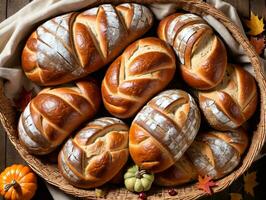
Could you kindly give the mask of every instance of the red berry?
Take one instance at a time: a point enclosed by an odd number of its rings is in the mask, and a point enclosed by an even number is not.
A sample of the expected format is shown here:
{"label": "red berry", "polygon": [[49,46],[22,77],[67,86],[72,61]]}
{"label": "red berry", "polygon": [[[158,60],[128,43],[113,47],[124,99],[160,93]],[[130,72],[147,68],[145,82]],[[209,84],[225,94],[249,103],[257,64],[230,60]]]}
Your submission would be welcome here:
{"label": "red berry", "polygon": [[142,200],[146,200],[147,198],[146,194],[144,192],[140,192],[142,193],[139,193],[139,198]]}
{"label": "red berry", "polygon": [[168,193],[170,196],[174,196],[178,194],[177,193],[176,190],[172,189],[170,189],[169,188]]}

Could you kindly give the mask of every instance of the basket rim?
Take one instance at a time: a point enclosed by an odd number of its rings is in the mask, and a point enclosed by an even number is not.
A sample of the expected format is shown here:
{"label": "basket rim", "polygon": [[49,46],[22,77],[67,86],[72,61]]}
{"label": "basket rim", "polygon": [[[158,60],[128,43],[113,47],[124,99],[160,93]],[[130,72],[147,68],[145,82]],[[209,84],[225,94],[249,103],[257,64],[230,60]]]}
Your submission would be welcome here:
{"label": "basket rim", "polygon": [[[252,142],[240,166],[231,173],[225,177],[216,181],[218,185],[217,187],[213,188],[214,193],[219,192],[226,188],[249,168],[262,147],[264,143],[266,135],[265,125],[266,107],[266,80],[262,64],[254,49],[248,41],[246,37],[244,37],[236,25],[220,11],[201,0],[125,0],[100,0],[88,6],[91,7],[106,3],[115,3],[113,4],[131,2],[143,4],[160,3],[174,3],[186,11],[197,14],[202,16],[207,14],[213,16],[223,24],[232,35],[242,46],[245,52],[248,56],[254,69],[256,76],[256,81],[259,87],[261,97],[260,98],[260,122],[257,128],[253,133]],[[15,116],[16,112],[12,106],[11,100],[7,99],[4,94],[3,82],[0,85],[0,119],[6,132],[7,132],[8,137],[19,153],[22,157],[36,173],[49,183],[57,187],[67,193],[75,196],[84,197],[88,197],[95,199],[94,194],[89,194],[92,190],[86,190],[70,187],[64,183],[59,182],[59,177],[55,177],[48,171],[43,168],[41,169],[37,167],[41,166],[45,167],[47,163],[43,163],[37,158],[27,153],[27,151],[19,144],[17,136],[17,128],[13,128],[17,126],[17,122]],[[196,188],[194,184],[182,188],[178,187],[181,195],[178,199],[196,199],[207,194]],[[132,198],[136,197],[136,195],[128,192],[120,188],[117,195],[113,196],[107,195],[108,199],[117,199],[118,195],[123,199]],[[162,188],[158,189],[154,197],[161,199],[177,199],[177,196],[173,197],[165,195]]]}

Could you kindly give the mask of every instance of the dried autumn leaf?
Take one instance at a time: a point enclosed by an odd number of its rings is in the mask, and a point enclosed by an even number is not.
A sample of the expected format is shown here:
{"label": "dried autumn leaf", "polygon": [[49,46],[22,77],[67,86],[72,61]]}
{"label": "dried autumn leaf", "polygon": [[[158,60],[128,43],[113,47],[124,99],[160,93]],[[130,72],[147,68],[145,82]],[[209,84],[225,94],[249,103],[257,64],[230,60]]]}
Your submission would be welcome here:
{"label": "dried autumn leaf", "polygon": [[230,197],[232,197],[229,199],[234,200],[243,200],[242,194],[236,193],[230,193]]}
{"label": "dried autumn leaf", "polygon": [[258,16],[254,15],[254,14],[252,11],[251,14],[250,20],[245,20],[245,23],[250,30],[247,34],[250,35],[255,36],[261,34],[264,30],[264,25],[263,18],[259,19]]}
{"label": "dried autumn leaf", "polygon": [[14,102],[18,110],[22,111],[26,108],[27,104],[31,101],[33,92],[33,90],[27,90],[23,87],[17,99],[14,99]]}
{"label": "dried autumn leaf", "polygon": [[211,180],[213,179],[207,175],[203,177],[199,176],[198,179],[197,188],[202,190],[209,194],[212,194],[212,192],[211,188],[215,186],[217,186],[217,184]]}
{"label": "dried autumn leaf", "polygon": [[245,192],[249,194],[254,197],[254,187],[258,185],[258,183],[256,181],[256,171],[253,171],[255,172],[245,174],[243,177],[244,181],[244,188]]}
{"label": "dried autumn leaf", "polygon": [[259,37],[250,37],[250,42],[254,47],[256,51],[259,55],[262,54],[263,51],[265,47],[265,38],[264,36],[262,37],[257,38]]}

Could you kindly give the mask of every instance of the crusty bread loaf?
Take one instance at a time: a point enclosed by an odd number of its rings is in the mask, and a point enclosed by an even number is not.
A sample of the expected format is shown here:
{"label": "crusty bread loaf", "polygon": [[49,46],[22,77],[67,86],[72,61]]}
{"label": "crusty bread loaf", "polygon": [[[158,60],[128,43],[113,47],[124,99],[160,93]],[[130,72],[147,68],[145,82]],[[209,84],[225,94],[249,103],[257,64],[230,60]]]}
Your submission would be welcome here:
{"label": "crusty bread loaf", "polygon": [[194,180],[197,178],[198,174],[194,166],[187,155],[186,156],[186,152],[182,157],[169,168],[164,171],[157,174],[156,174],[155,178],[155,182],[157,185],[166,186],[172,186],[184,184]]}
{"label": "crusty bread loaf", "polygon": [[128,158],[128,128],[122,121],[115,118],[105,117],[94,120],[87,124],[84,128],[80,130],[74,138],[68,140],[59,154],[58,161],[59,169],[64,177],[72,184],[77,187],[86,188],[92,188],[100,186],[107,182],[117,175],[125,164]]}
{"label": "crusty bread loaf", "polygon": [[163,171],[175,163],[183,154],[191,144],[198,131],[200,124],[200,115],[198,107],[192,97],[187,93],[181,90],[168,90],[161,93],[148,102],[146,106],[137,114],[130,128],[129,139],[129,146],[130,154],[135,163],[142,168],[154,172],[154,173]]}
{"label": "crusty bread loaf", "polygon": [[30,153],[37,154],[46,154],[51,152],[67,138],[77,128],[85,121],[91,119],[97,112],[101,101],[99,88],[91,81],[79,81],[73,86],[69,86],[57,88],[45,88],[34,98],[29,103],[22,114],[21,114],[18,126],[18,134],[20,141],[27,149]]}
{"label": "crusty bread loaf", "polygon": [[181,74],[185,82],[192,87],[203,90],[210,89],[214,87],[221,82],[222,79],[225,72],[227,61],[227,53],[222,41],[216,36],[211,28],[203,19],[196,15],[192,14],[177,13],[167,17],[160,22],[157,33],[159,37],[170,44],[174,49],[181,65]]}
{"label": "crusty bread loaf", "polygon": [[199,103],[205,117],[211,126],[219,130],[228,130],[236,128],[240,126],[252,116],[256,109],[257,103],[257,93],[256,84],[254,78],[246,71],[242,67],[235,65],[229,64],[222,82],[217,87],[210,91],[202,92],[204,91],[199,92]]}
{"label": "crusty bread loaf", "polygon": [[[206,22],[200,17],[194,14],[186,13],[188,14],[180,13],[175,13],[169,16],[168,16],[161,20],[157,30],[158,37],[165,41],[167,41],[170,45],[174,45],[175,39],[176,38],[178,33],[184,28],[195,24],[199,24],[206,25]],[[210,29],[211,31],[210,27],[206,26],[206,29]]]}
{"label": "crusty bread loaf", "polygon": [[248,140],[246,132],[240,128],[240,129],[224,132],[212,131],[206,132],[202,132],[198,134],[195,140],[189,148],[184,156],[179,160],[170,168],[156,175],[156,183],[163,186],[173,186],[188,183],[189,181],[197,179],[198,175],[204,176],[207,175],[215,179],[220,178],[228,174],[239,164],[241,160],[241,156],[247,148],[248,144]]}
{"label": "crusty bread loaf", "polygon": [[89,9],[81,13],[71,13],[56,17],[46,22],[37,28],[35,32],[31,34],[26,44],[22,54],[22,66],[28,78],[38,84],[43,85],[55,85],[68,82],[85,76],[94,71],[102,67],[114,59],[120,53],[123,48],[142,35],[151,27],[153,20],[151,12],[144,6],[131,3],[126,3],[116,6],[109,4],[104,4],[94,8]]}
{"label": "crusty bread loaf", "polygon": [[174,75],[176,67],[175,62],[175,57],[174,53],[168,45],[163,41],[157,38],[150,37],[138,40],[125,49],[122,55],[114,61],[107,71],[102,84],[102,95],[105,108],[113,115],[120,118],[128,118],[134,116],[141,107],[154,95],[160,91],[170,82]]}

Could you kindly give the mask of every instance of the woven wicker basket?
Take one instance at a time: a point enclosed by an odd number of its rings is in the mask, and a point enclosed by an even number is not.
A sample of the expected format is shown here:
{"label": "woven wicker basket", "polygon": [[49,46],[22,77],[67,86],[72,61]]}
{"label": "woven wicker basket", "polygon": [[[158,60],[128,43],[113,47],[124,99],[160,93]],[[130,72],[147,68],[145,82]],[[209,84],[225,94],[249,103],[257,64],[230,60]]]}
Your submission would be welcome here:
{"label": "woven wicker basket", "polygon": [[[221,22],[231,33],[234,38],[242,45],[245,52],[249,57],[256,74],[256,78],[260,92],[260,111],[259,122],[255,131],[254,129],[250,147],[241,164],[236,170],[229,175],[217,181],[218,186],[214,188],[214,192],[219,192],[227,187],[242,174],[247,170],[260,150],[264,143],[266,133],[265,128],[266,96],[266,83],[265,74],[263,74],[263,68],[256,53],[247,40],[243,36],[238,29],[222,12],[201,1],[197,0],[142,0],[144,1],[137,0],[132,2],[146,4],[158,2],[159,3],[176,3],[181,8],[187,11],[203,16],[207,14],[211,15]],[[76,188],[70,185],[63,178],[59,172],[57,166],[35,156],[28,154],[26,150],[20,145],[17,135],[17,121],[15,109],[11,105],[11,101],[4,96],[2,84],[0,87],[0,118],[10,140],[20,154],[31,167],[32,169],[49,183],[59,188],[65,192],[80,197],[85,197],[89,199],[96,199],[94,190],[85,190]],[[197,189],[194,184],[188,185],[177,188],[178,195],[173,197],[168,194],[166,189],[158,187],[153,188],[149,195],[149,199],[185,199],[187,200],[196,199],[206,194],[202,191]],[[136,199],[137,195],[129,192],[123,188],[111,188],[106,198],[109,199]],[[125,0],[116,0],[114,1],[102,0],[97,2],[97,4],[92,4],[91,7],[104,3],[115,3],[130,2]]]}

